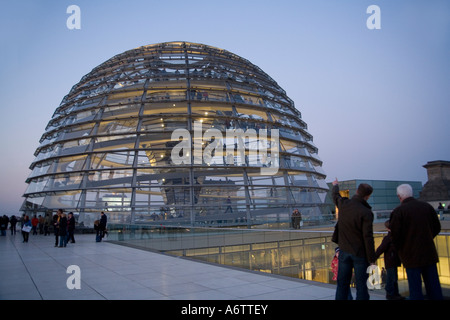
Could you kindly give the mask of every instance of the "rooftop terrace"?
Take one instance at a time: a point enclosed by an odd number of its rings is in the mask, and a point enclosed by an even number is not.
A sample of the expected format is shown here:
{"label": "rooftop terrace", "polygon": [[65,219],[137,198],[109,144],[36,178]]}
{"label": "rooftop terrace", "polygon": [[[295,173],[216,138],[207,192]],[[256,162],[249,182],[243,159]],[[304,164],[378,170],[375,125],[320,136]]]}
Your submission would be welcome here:
{"label": "rooftop terrace", "polygon": [[[8,231],[7,237],[0,237],[0,256],[5,258],[0,259],[0,300],[73,300],[77,299],[88,300],[211,300],[334,300],[335,286],[333,285],[245,270],[227,266],[212,264],[114,244],[107,241],[96,243],[94,234],[76,235],[76,244],[69,243],[65,248],[54,248],[54,236],[30,235],[29,243],[22,243],[22,235],[11,236]],[[69,265],[76,265],[80,267],[81,275],[81,289],[68,289],[66,283],[71,274],[66,272]],[[371,299],[384,299],[384,295],[372,294]]]}
{"label": "rooftop terrace", "polygon": [[[96,243],[94,234],[76,234],[76,243],[63,248],[54,248],[54,236],[30,235],[29,243],[23,243],[21,234],[11,235],[8,229],[7,235],[0,239],[0,300],[227,300],[334,300],[336,285],[278,275],[265,273],[183,257],[116,244],[110,241]],[[69,289],[67,283],[72,274],[67,272],[70,265],[77,265],[80,269],[81,289]],[[371,300],[384,300],[384,290],[370,291]],[[450,221],[441,221],[443,230],[448,232]],[[381,231],[380,224],[375,224],[374,231]],[[322,228],[315,231],[323,231],[328,228]]]}

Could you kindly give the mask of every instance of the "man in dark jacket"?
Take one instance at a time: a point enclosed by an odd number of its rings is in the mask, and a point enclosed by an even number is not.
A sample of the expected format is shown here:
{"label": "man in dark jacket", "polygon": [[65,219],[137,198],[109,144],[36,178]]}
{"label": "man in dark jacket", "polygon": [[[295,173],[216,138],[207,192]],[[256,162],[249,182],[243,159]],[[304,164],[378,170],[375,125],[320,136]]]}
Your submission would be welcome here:
{"label": "man in dark jacket", "polygon": [[101,217],[99,222],[97,235],[101,242],[101,239],[105,236],[107,221],[107,217],[102,210],[101,215]]}
{"label": "man in dark jacket", "polygon": [[439,220],[435,211],[432,206],[425,202],[419,201],[413,198],[413,191],[411,186],[407,184],[403,184],[397,187],[397,195],[402,203],[391,213],[390,222],[392,240],[398,252],[407,273],[410,295],[410,299],[415,300],[424,298],[422,292],[422,277],[424,282],[427,294],[429,299],[442,299],[442,292],[437,271],[436,263],[439,261],[437,252],[433,238],[440,232],[441,228]]}
{"label": "man in dark jacket", "polygon": [[354,268],[357,293],[356,300],[369,300],[369,295],[367,285],[368,274],[367,270],[370,264],[375,262],[375,254],[373,234],[373,214],[370,206],[367,202],[374,189],[368,184],[360,184],[355,195],[350,199],[343,197],[339,194],[339,188],[337,178],[333,183],[332,198],[338,209],[338,222],[333,237],[333,241],[337,243],[340,249],[336,296],[336,300],[346,300],[350,289],[350,284],[352,276],[352,270]]}

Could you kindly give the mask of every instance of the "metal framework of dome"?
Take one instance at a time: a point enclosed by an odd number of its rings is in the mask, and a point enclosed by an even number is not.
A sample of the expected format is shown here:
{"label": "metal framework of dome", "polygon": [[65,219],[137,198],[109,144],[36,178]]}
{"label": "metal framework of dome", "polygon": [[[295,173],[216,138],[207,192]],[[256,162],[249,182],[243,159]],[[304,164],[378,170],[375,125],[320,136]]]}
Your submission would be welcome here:
{"label": "metal framework of dome", "polygon": [[[78,221],[90,226],[100,211],[106,211],[110,222],[127,223],[152,223],[153,221],[189,225],[249,225],[272,222],[288,222],[293,209],[298,208],[306,219],[320,219],[326,193],[328,189],[312,137],[293,102],[272,78],[251,62],[225,50],[201,44],[186,42],[168,42],[136,48],[117,55],[95,68],[81,79],[63,99],[47,126],[30,168],[32,172],[27,179],[28,186],[21,210],[32,214],[54,211],[60,208],[79,214]],[[268,133],[277,128],[279,134],[277,169],[273,174],[263,174],[266,166],[257,153],[251,160],[252,142],[246,139],[243,149],[226,154],[216,151],[213,155],[214,161],[208,160],[193,149],[182,155],[193,161],[173,162],[173,148],[181,141],[172,134],[178,128],[190,133],[190,146],[197,145],[202,153],[214,141],[226,145],[225,131],[241,129],[245,132]],[[199,124],[203,134],[212,127],[223,132],[223,138],[206,139],[193,131]]]}

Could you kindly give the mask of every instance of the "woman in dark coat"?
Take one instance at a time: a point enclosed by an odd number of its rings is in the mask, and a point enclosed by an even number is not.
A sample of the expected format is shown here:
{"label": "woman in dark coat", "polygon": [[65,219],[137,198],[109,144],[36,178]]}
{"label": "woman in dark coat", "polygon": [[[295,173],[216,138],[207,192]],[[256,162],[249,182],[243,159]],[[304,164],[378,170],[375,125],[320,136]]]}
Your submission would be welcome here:
{"label": "woman in dark coat", "polygon": [[71,243],[75,243],[74,235],[75,225],[75,219],[72,212],[69,212],[68,217],[68,225],[67,229],[68,233],[67,237],[67,241],[71,240]]}
{"label": "woman in dark coat", "polygon": [[31,229],[28,231],[24,231],[23,227],[26,227],[24,226],[31,228],[31,226],[32,228],[31,221],[27,215],[25,215],[23,221],[22,233],[23,237],[23,242],[26,243],[27,243],[29,238],[29,234],[31,230]]}

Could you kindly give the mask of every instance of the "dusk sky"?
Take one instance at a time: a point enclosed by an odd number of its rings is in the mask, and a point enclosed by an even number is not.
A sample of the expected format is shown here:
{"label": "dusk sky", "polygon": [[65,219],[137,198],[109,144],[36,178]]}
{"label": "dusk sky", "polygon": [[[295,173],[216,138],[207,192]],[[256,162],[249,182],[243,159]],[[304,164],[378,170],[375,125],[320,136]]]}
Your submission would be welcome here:
{"label": "dusk sky", "polygon": [[[118,54],[135,47],[169,41],[188,41],[210,45],[230,51],[257,65],[275,80],[295,103],[314,138],[328,181],[354,179],[427,181],[426,171],[422,166],[431,160],[450,160],[450,0],[413,1],[349,0],[291,0],[164,1],[134,0],[121,1],[43,0],[2,1],[0,15],[0,95],[1,99],[0,214],[17,214],[23,201],[22,196],[27,186],[25,181],[45,127],[63,98],[80,79],[101,63]],[[65,11],[72,4],[79,6],[81,29],[69,29],[65,23],[71,15]],[[380,7],[380,29],[369,29],[366,24],[372,14],[366,12],[370,4]]]}

